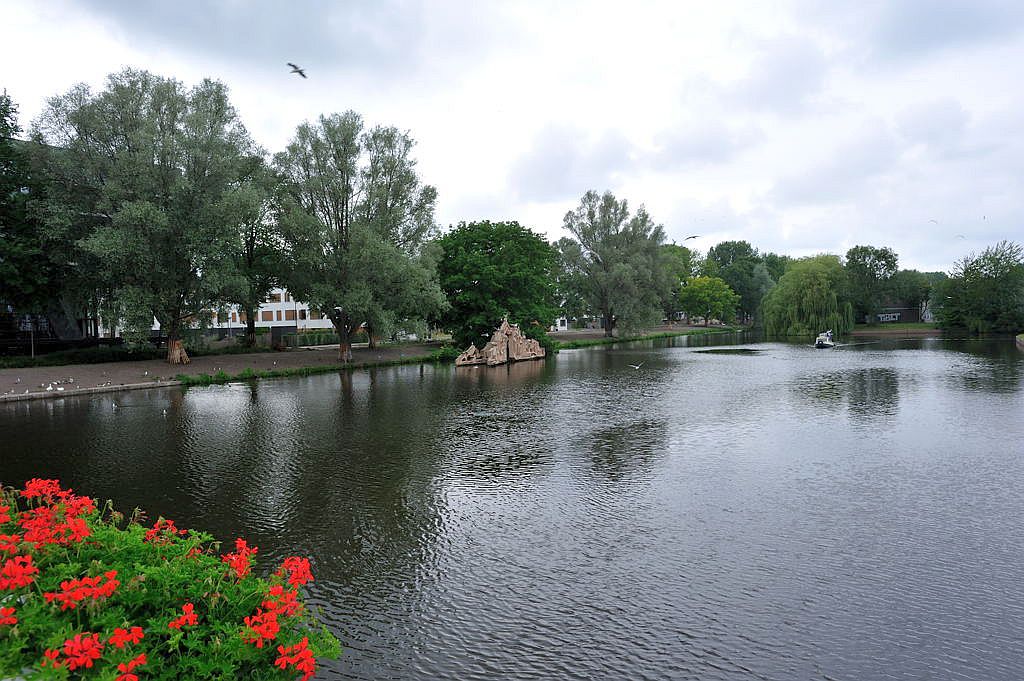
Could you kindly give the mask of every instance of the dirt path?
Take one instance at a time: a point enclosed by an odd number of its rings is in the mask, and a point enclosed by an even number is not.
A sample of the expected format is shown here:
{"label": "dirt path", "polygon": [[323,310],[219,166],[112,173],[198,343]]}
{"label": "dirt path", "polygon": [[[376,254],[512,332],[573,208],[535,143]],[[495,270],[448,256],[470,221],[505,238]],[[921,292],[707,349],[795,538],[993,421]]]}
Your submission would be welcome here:
{"label": "dirt path", "polygon": [[[337,345],[313,348],[302,348],[289,351],[195,357],[190,364],[173,366],[162,360],[152,360],[12,369],[0,369],[0,401],[31,399],[175,385],[174,377],[178,374],[198,375],[204,373],[212,375],[220,371],[234,376],[250,367],[253,371],[335,365],[340,364]],[[353,365],[358,366],[428,355],[437,345],[412,345],[390,346],[375,349],[357,347],[353,349]]]}

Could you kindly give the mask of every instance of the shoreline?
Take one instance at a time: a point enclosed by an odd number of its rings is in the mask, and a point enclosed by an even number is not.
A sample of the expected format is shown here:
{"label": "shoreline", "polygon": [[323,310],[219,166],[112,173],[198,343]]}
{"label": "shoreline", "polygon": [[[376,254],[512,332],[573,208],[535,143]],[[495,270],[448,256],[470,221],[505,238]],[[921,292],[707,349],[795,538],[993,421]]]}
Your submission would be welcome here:
{"label": "shoreline", "polygon": [[849,336],[905,336],[928,337],[942,337],[943,333],[942,329],[936,328],[896,328],[872,327],[870,328],[856,328],[849,333]]}

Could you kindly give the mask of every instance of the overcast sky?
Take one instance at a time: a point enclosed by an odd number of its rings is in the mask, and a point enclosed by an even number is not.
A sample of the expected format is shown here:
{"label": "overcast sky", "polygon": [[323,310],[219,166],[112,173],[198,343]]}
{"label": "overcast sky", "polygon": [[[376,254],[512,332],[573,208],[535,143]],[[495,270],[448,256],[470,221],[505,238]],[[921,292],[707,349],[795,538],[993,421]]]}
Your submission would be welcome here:
{"label": "overcast sky", "polygon": [[[956,259],[1006,238],[1024,242],[1024,0],[785,2],[525,2],[375,0],[364,2],[294,2],[225,0],[0,2],[0,83],[19,105],[26,129],[48,98],[82,81],[100,89],[106,75],[129,64],[193,84],[207,75],[224,82],[252,135],[270,152],[281,150],[301,121],[353,108],[370,124],[394,125],[412,132],[422,180],[439,188],[438,221],[445,226],[462,220],[513,219],[553,239],[563,235],[562,218],[588,189],[609,190],[635,207],[642,203],[675,241],[699,233],[689,244],[703,251],[725,239],[745,239],[761,250],[798,256],[845,250],[859,244],[893,247],[905,269],[948,270]],[[308,81],[288,73],[288,60],[307,69]]]}

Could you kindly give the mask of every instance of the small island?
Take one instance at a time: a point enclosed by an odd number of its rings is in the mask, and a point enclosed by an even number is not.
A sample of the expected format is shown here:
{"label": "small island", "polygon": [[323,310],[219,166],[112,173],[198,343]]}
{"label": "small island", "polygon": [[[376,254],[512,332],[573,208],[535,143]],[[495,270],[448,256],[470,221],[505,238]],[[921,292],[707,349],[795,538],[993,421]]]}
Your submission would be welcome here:
{"label": "small island", "polygon": [[506,318],[494,332],[490,340],[483,348],[479,349],[473,344],[457,357],[455,361],[456,366],[465,366],[480,365],[495,366],[517,361],[543,358],[545,354],[544,348],[540,346],[539,342],[523,335],[517,324],[510,324]]}

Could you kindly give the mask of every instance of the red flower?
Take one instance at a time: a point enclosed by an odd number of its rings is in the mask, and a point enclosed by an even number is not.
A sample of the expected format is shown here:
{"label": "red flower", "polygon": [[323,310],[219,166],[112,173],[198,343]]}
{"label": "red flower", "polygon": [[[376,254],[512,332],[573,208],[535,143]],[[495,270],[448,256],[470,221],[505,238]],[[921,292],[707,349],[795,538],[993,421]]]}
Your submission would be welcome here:
{"label": "red flower", "polygon": [[49,663],[54,669],[63,665],[57,661],[59,654],[59,650],[51,649],[46,649],[44,653],[44,658],[41,662],[40,666],[44,669],[47,665]]}
{"label": "red flower", "polygon": [[285,571],[289,572],[287,582],[293,586],[303,585],[313,580],[308,559],[294,556],[285,559],[280,569],[274,574],[283,577]]}
{"label": "red flower", "polygon": [[48,497],[52,498],[65,493],[61,488],[58,480],[52,479],[41,479],[35,478],[26,482],[24,490],[21,492],[21,496],[27,499],[39,497]]}
{"label": "red flower", "polygon": [[279,645],[277,649],[280,655],[277,659],[274,664],[278,667],[284,670],[290,665],[294,667],[296,671],[303,672],[302,681],[307,681],[315,672],[315,658],[312,653],[308,648],[308,640],[305,636],[299,644],[294,645],[287,648]]}
{"label": "red flower", "polygon": [[16,556],[7,560],[0,572],[0,591],[7,590],[11,590],[30,585],[34,580],[34,575],[39,573],[39,569],[32,564],[32,556]]}
{"label": "red flower", "polygon": [[171,542],[179,535],[187,535],[188,529],[180,529],[176,527],[174,521],[161,518],[157,520],[152,529],[146,531],[144,541],[151,542],[157,544],[165,544]]}
{"label": "red flower", "polygon": [[222,557],[222,561],[229,564],[239,579],[244,578],[251,570],[250,557],[256,554],[258,550],[257,547],[249,547],[244,539],[238,538],[235,543],[236,548],[236,552],[226,554]]}
{"label": "red flower", "polygon": [[262,603],[263,608],[268,611],[273,612],[280,616],[285,617],[290,616],[302,610],[302,605],[297,600],[297,593],[294,589],[286,591],[282,585],[274,585],[270,589],[266,598]]}
{"label": "red flower", "polygon": [[122,628],[115,628],[114,633],[110,638],[109,643],[122,650],[126,644],[130,643],[134,644],[139,642],[144,637],[144,633],[142,627],[134,626],[129,630]]}
{"label": "red flower", "polygon": [[117,668],[122,674],[117,677],[115,681],[138,681],[139,677],[131,672],[137,667],[147,663],[146,653],[142,653],[126,663],[120,663]]}
{"label": "red flower", "polygon": [[71,639],[67,639],[64,644],[63,649],[70,671],[82,667],[91,668],[94,661],[100,659],[104,645],[99,639],[99,635],[87,633],[77,634]]}
{"label": "red flower", "polygon": [[17,534],[8,535],[6,534],[0,534],[0,553],[16,554],[18,551],[18,545],[22,541],[22,537]]}
{"label": "red flower", "polygon": [[0,609],[0,625],[13,625],[17,624],[18,620],[15,616],[16,610],[14,607],[4,607]]}
{"label": "red flower", "polygon": [[183,626],[188,625],[192,626],[198,624],[198,618],[194,611],[194,605],[191,603],[186,603],[182,608],[183,614],[179,616],[168,624],[168,627],[172,629],[181,629]]}
{"label": "red flower", "polygon": [[246,643],[253,643],[258,648],[262,648],[265,640],[271,640],[275,639],[280,629],[275,612],[264,612],[258,608],[255,616],[246,616],[244,620],[248,630],[242,633],[243,639]]}
{"label": "red flower", "polygon": [[33,543],[37,549],[50,544],[68,545],[73,542],[78,542],[90,536],[91,532],[84,519],[75,517],[64,517],[59,507],[50,507],[44,506],[22,512],[19,523],[25,531],[24,540]]}
{"label": "red flower", "polygon": [[11,518],[9,514],[10,509],[10,505],[0,505],[0,524],[10,522]]}
{"label": "red flower", "polygon": [[120,584],[119,580],[115,579],[117,570],[111,570],[99,576],[61,581],[61,592],[47,592],[42,595],[49,602],[57,601],[61,603],[61,610],[75,609],[80,601],[90,598],[95,601],[104,598],[109,598]]}

